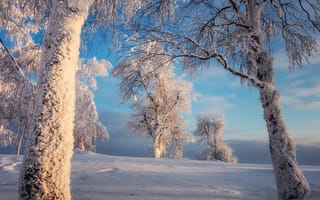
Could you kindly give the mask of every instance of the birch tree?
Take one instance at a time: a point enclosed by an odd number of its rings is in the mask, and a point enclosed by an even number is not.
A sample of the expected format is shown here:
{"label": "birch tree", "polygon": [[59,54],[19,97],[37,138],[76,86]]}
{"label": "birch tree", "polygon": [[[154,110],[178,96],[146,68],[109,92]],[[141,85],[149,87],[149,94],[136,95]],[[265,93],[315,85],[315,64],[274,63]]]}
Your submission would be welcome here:
{"label": "birch tree", "polygon": [[202,67],[208,67],[214,64],[223,68],[230,73],[240,78],[241,82],[258,89],[269,136],[270,149],[277,185],[279,199],[304,199],[310,191],[310,186],[297,164],[296,157],[296,147],[283,118],[280,103],[280,95],[275,86],[273,60],[270,49],[278,45],[284,48],[289,58],[289,69],[299,66],[312,55],[318,47],[315,35],[319,33],[320,27],[319,19],[320,13],[320,5],[318,0],[299,0],[295,1],[275,0],[231,0],[225,1],[192,0],[176,3],[175,18],[155,22],[142,19],[137,29],[138,33],[130,46],[142,44],[142,41],[156,41],[161,43],[166,50],[164,55],[168,62],[181,58],[184,68],[195,71]]}
{"label": "birch tree", "polygon": [[[38,82],[36,90],[34,122],[31,131],[31,138],[26,152],[24,156],[23,165],[20,176],[19,193],[20,199],[70,199],[70,164],[73,146],[73,124],[75,105],[75,79],[79,53],[81,30],[85,39],[91,39],[96,27],[105,31],[112,22],[119,7],[123,7],[124,16],[128,17],[142,5],[141,1],[123,1],[83,0],[79,1],[73,0],[57,1],[36,0],[26,1],[18,0],[14,2],[8,0],[0,1],[0,28],[15,47],[21,50],[25,47],[29,48],[34,39],[33,35],[45,32],[40,42],[42,46],[41,50],[40,69],[38,75]],[[91,12],[90,20],[85,21]]]}
{"label": "birch tree", "polygon": [[[3,53],[0,62],[1,69],[0,74],[0,81],[1,85],[0,94],[0,99],[1,103],[0,110],[0,146],[5,147],[11,145],[15,145],[17,155],[19,155],[29,136],[28,129],[31,125],[34,109],[35,90],[36,82],[31,81],[23,71],[28,69],[25,65],[27,59],[29,64],[36,66],[39,61],[35,53],[27,52],[25,55],[22,51],[16,58],[1,40]],[[91,59],[81,59],[79,63],[79,67],[77,71],[76,86],[76,109],[74,135],[74,148],[78,148],[84,150],[95,150],[95,141],[100,138],[108,138],[108,132],[99,119],[95,104],[93,100],[94,96],[92,90],[97,89],[96,76],[107,76],[107,69],[111,67],[111,64],[105,60],[98,60],[94,58]],[[28,76],[36,77],[36,71],[40,67],[34,67],[27,71]]]}
{"label": "birch tree", "polygon": [[27,78],[26,75],[33,71],[33,63],[23,68],[20,67],[21,64],[29,63],[31,55],[33,58],[33,62],[37,62],[37,55],[40,49],[33,48],[28,52],[22,55],[18,61],[12,54],[21,55],[21,50],[15,49],[11,52],[2,40],[0,38],[1,47],[0,66],[0,123],[2,135],[0,138],[0,146],[17,145],[16,152],[19,155],[22,146],[27,137],[27,130],[32,121],[32,115],[34,108],[34,100],[35,92],[34,94],[35,83]]}
{"label": "birch tree", "polygon": [[208,147],[204,152],[204,158],[207,160],[211,160],[216,159],[224,162],[237,163],[237,157],[233,156],[233,152],[231,148],[223,142],[223,138],[222,135],[225,122],[223,117],[219,115],[201,114],[197,116],[197,128],[194,132],[194,135],[199,137],[197,143],[206,143]]}
{"label": "birch tree", "polygon": [[167,146],[173,145],[175,149],[174,157],[178,158],[182,158],[182,145],[190,141],[193,138],[185,132],[186,121],[182,118],[182,113],[190,112],[190,105],[192,84],[184,80],[180,77],[175,76],[172,65],[165,64],[161,66],[156,66],[165,59],[161,56],[153,56],[153,52],[163,52],[162,46],[158,43],[146,43],[142,48],[147,52],[136,57],[129,57],[121,62],[114,71],[114,75],[121,77],[121,82],[120,91],[124,100],[132,99],[132,108],[137,112],[131,116],[127,126],[134,132],[141,133],[153,139],[154,158],[167,157]]}

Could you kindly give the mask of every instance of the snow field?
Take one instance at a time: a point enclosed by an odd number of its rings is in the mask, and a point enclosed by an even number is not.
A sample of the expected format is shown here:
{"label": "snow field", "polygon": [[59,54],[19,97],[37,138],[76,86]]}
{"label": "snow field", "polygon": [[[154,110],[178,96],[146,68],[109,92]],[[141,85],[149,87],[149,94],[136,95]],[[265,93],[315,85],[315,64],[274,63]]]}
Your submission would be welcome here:
{"label": "snow field", "polygon": [[[71,177],[72,199],[77,200],[168,200],[176,199],[180,200],[207,200],[211,199],[220,200],[268,200],[277,199],[274,175],[271,165],[251,164],[230,164],[219,162],[209,161],[177,160],[111,156],[87,152],[80,152],[76,151],[72,160],[72,173]],[[0,200],[7,200],[16,199],[18,176],[22,158],[14,155],[0,155]],[[308,199],[313,200],[320,199],[320,166],[301,166],[313,190]]]}

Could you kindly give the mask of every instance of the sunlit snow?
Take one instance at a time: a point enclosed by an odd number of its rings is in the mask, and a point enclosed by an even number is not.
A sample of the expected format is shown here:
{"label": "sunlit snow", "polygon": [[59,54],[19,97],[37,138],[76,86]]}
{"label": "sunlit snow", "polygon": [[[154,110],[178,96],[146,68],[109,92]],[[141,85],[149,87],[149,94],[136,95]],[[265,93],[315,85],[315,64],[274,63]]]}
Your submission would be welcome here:
{"label": "sunlit snow", "polygon": [[[72,190],[72,199],[77,200],[168,200],[176,199],[191,200],[230,200],[235,199],[240,200],[270,200],[277,199],[274,175],[271,165],[249,164],[228,164],[220,162],[209,161],[177,160],[145,158],[125,157],[110,156],[88,152],[76,152],[73,157],[72,164],[71,186]],[[18,177],[22,157],[11,155],[0,155],[0,200],[6,200],[17,199]],[[308,199],[313,200],[320,199],[320,166],[300,166],[306,176],[313,190]]]}

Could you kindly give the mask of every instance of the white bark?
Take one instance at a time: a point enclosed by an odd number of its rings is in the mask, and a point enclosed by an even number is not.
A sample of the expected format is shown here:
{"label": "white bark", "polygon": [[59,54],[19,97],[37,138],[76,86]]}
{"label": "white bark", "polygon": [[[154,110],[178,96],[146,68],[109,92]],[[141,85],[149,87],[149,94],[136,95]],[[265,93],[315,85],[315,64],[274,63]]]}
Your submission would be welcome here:
{"label": "white bark", "polygon": [[154,148],[154,158],[161,158],[161,152],[160,147],[156,146]]}
{"label": "white bark", "polygon": [[166,153],[166,149],[165,138],[163,134],[164,133],[159,133],[155,136],[153,145],[154,147],[154,158],[158,158],[165,157]]}
{"label": "white bark", "polygon": [[71,1],[52,1],[52,6],[50,13],[49,22],[44,39],[41,63],[42,70],[39,77],[39,81],[37,89],[36,105],[37,103],[35,124],[31,131],[31,139],[25,154],[22,168],[20,176],[19,195],[19,199],[71,199],[70,188],[70,169],[73,146],[73,125],[75,101],[75,77],[78,61],[81,29],[87,16],[88,12],[89,1],[83,1],[79,2]]}
{"label": "white bark", "polygon": [[264,116],[269,134],[269,143],[272,161],[274,168],[278,191],[279,199],[284,200],[294,199],[297,200],[302,200],[307,196],[310,191],[310,187],[306,179],[301,171],[298,167],[296,159],[296,149],[295,144],[284,122],[280,105],[280,95],[274,86],[274,72],[272,68],[272,60],[266,53],[262,53],[259,57],[259,61],[258,78],[267,83],[264,87],[260,89],[260,99],[262,103],[264,111]]}
{"label": "white bark", "polygon": [[288,130],[284,123],[281,111],[279,104],[279,99],[280,95],[275,88],[271,86],[268,86],[260,90],[261,102],[262,100],[264,111],[264,116],[266,121],[269,134],[270,151],[275,173],[278,190],[279,199],[283,200],[294,199],[303,199],[310,191],[310,187],[306,179],[298,167],[296,159],[296,148],[293,140],[290,135]]}

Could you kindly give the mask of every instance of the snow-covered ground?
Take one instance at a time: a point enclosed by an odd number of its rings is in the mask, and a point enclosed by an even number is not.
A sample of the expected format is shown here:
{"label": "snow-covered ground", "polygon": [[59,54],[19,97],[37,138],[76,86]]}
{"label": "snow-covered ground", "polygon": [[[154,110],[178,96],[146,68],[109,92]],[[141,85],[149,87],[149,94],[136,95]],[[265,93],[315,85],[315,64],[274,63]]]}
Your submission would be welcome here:
{"label": "snow-covered ground", "polygon": [[[72,164],[72,195],[74,200],[181,200],[205,200],[209,199],[222,200],[240,199],[247,200],[272,200],[277,199],[275,183],[273,171],[271,165],[251,164],[228,164],[219,162],[207,161],[179,160],[110,156],[88,152],[76,152],[73,157]],[[14,155],[0,155],[0,200],[6,200],[17,199],[17,180],[22,158]],[[320,199],[320,166],[301,166],[313,190],[313,191],[308,199],[313,200]]]}

